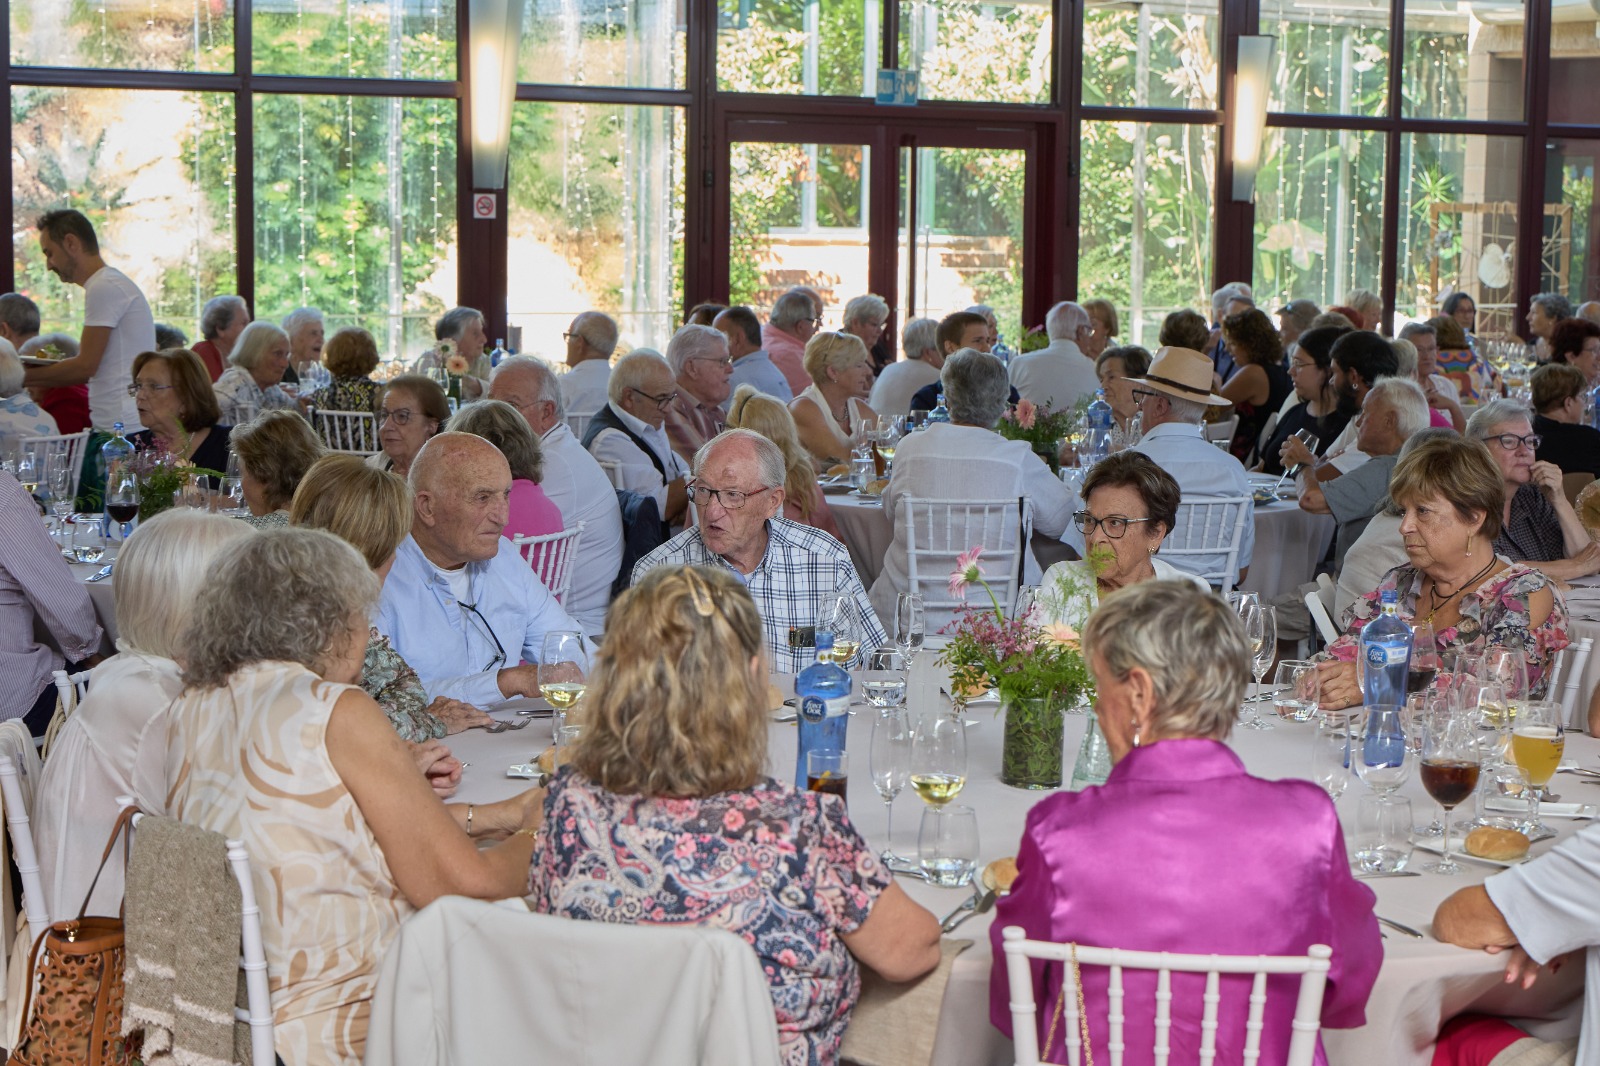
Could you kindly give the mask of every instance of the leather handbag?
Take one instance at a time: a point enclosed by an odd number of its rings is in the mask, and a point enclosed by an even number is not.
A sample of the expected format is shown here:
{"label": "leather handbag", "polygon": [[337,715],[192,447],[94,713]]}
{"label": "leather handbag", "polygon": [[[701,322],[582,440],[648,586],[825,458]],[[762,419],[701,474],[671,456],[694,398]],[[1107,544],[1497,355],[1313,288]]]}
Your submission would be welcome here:
{"label": "leather handbag", "polygon": [[35,942],[29,956],[27,982],[22,1015],[25,1020],[22,1037],[7,1062],[20,1066],[126,1066],[132,1056],[126,1039],[121,1035],[123,1007],[125,950],[123,917],[85,917],[85,912],[99,876],[121,836],[126,864],[134,808],[123,810],[106,846],[102,862],[76,919],[54,922]]}

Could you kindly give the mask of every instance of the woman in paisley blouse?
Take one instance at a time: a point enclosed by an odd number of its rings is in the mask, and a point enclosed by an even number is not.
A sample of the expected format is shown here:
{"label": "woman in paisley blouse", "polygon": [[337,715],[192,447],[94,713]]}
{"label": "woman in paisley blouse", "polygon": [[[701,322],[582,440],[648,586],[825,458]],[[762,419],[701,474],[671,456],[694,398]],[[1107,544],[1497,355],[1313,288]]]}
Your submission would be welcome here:
{"label": "woman in paisley blouse", "polygon": [[[291,524],[329,531],[357,548],[382,584],[394,560],[396,549],[409,531],[412,514],[411,493],[404,479],[390,472],[371,468],[358,455],[328,455],[311,466],[295,493],[289,514]],[[489,723],[491,717],[469,704],[442,696],[430,702],[419,678],[384,635],[370,627],[360,685],[380,705],[401,737],[426,751],[449,751],[434,742],[450,733]]]}
{"label": "woman in paisley blouse", "polygon": [[834,1063],[860,987],[858,961],[892,981],[908,981],[934,968],[940,957],[938,923],[893,882],[834,796],[796,790],[767,776],[768,703],[761,620],[748,590],[731,574],[702,567],[658,568],[624,594],[610,608],[606,638],[589,681],[583,730],[575,744],[572,764],[562,768],[550,786],[545,831],[533,855],[531,885],[534,909],[571,918],[627,923],[709,925],[733,931],[752,945],[768,977],[786,1066]]}
{"label": "woman in paisley blouse", "polygon": [[1361,628],[1381,611],[1380,600],[1383,590],[1397,590],[1400,616],[1409,623],[1431,622],[1440,647],[1518,646],[1526,652],[1530,693],[1536,699],[1545,693],[1556,653],[1568,644],[1566,605],[1551,580],[1539,571],[1495,555],[1493,544],[1500,531],[1505,495],[1501,472],[1482,441],[1452,436],[1419,442],[1397,465],[1390,479],[1389,495],[1402,514],[1401,526],[1408,562],[1387,572],[1377,588],[1354,603],[1343,634],[1329,649],[1332,660],[1322,666],[1322,702],[1329,707],[1355,706],[1361,702],[1355,662]]}
{"label": "woman in paisley blouse", "polygon": [[[332,378],[328,385],[309,394],[308,398],[310,405],[325,411],[359,412],[377,414],[379,385],[368,376],[379,366],[380,359],[375,340],[369,332],[358,327],[344,327],[334,333],[323,350],[323,363]],[[378,447],[375,424],[371,429],[363,428],[364,438],[349,442],[350,449],[376,453]]]}

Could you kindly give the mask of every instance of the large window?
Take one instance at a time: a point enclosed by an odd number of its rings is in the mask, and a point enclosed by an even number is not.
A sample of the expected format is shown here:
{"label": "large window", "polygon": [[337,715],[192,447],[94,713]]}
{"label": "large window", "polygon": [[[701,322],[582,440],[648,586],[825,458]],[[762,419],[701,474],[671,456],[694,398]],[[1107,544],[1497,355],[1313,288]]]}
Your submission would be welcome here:
{"label": "large window", "polygon": [[674,267],[674,250],[681,246],[683,146],[681,108],[523,103],[516,108],[509,197],[508,308],[511,325],[521,330],[521,350],[559,360],[565,348],[562,336],[575,314],[599,309],[618,319],[622,349],[643,345],[663,350],[678,322],[682,299],[680,271]]}
{"label": "large window", "polygon": [[1390,33],[1387,0],[1362,0],[1346,5],[1315,5],[1296,0],[1263,0],[1260,33],[1276,36],[1270,108],[1275,111],[1307,114],[1381,115],[1386,99]]}
{"label": "large window", "polygon": [[901,25],[899,48],[901,66],[920,71],[922,99],[990,101],[1009,103],[1041,103],[1050,100],[1053,31],[1049,5],[1035,2],[1008,4],[979,4],[961,0],[898,0]]}
{"label": "large window", "polygon": [[455,77],[456,0],[416,0],[403,4],[387,0],[343,0],[335,4],[293,0],[285,2],[251,4],[254,71],[269,74],[312,75],[356,78],[373,77],[450,80]]}
{"label": "large window", "polygon": [[135,4],[57,0],[9,0],[11,64],[19,65],[178,71],[230,71],[234,64],[233,4],[196,0],[164,0]]}
{"label": "large window", "polygon": [[1600,218],[1596,213],[1594,193],[1597,164],[1600,160],[1600,140],[1555,140],[1547,157],[1547,188],[1559,190],[1559,198],[1549,197],[1545,209],[1543,253],[1541,264],[1541,291],[1563,293],[1576,305],[1600,298]]}
{"label": "large window", "polygon": [[1107,298],[1125,312],[1127,343],[1153,345],[1163,318],[1174,309],[1209,307],[1214,217],[1212,207],[1216,153],[1216,129],[1206,125],[1146,124],[1126,122],[1085,123],[1083,141],[1081,224],[1078,243],[1079,297]]}
{"label": "large window", "polygon": [[862,0],[721,0],[718,11],[717,70],[719,88],[729,91],[816,95],[857,96],[874,94],[880,46],[880,9]]}
{"label": "large window", "polygon": [[1204,0],[1185,0],[1159,4],[1142,0],[1093,0],[1087,5],[1084,28],[1082,93],[1085,105],[1210,109],[1218,105],[1217,3]]}
{"label": "large window", "polygon": [[68,206],[82,210],[94,222],[105,259],[135,280],[150,302],[156,319],[176,325],[196,340],[199,310],[210,296],[235,289],[234,214],[237,202],[233,165],[234,120],[231,95],[16,86],[11,90],[15,288],[38,302],[46,329],[76,332],[82,320],[82,288],[62,283],[45,268],[33,222],[45,211]]}
{"label": "large window", "polygon": [[614,3],[572,3],[565,0],[526,0],[518,75],[522,82],[587,86],[619,86],[672,89],[684,86],[686,37],[681,6],[671,0],[624,0]]}

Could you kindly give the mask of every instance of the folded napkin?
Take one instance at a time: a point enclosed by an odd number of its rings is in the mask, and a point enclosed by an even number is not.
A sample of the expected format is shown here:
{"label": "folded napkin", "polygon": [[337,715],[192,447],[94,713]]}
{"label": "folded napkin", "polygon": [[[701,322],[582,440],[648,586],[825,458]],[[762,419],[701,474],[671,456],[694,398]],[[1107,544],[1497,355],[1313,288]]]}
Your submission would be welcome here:
{"label": "folded napkin", "polygon": [[931,1061],[944,995],[955,959],[974,942],[967,939],[941,940],[942,958],[935,969],[917,981],[895,984],[862,967],[862,992],[842,1042],[841,1059],[864,1066],[926,1066]]}

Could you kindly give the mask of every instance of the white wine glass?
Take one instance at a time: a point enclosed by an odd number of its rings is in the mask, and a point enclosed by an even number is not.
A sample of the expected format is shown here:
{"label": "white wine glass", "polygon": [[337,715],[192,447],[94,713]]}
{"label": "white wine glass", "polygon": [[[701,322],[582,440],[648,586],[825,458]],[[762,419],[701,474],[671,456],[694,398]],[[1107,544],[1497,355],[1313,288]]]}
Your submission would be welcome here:
{"label": "white wine glass", "polygon": [[889,706],[881,709],[874,723],[870,754],[870,770],[873,784],[886,806],[885,846],[880,856],[886,864],[901,865],[910,861],[895,854],[893,850],[892,818],[894,801],[907,784],[910,776],[913,741],[908,713],[903,706]]}
{"label": "white wine glass", "polygon": [[538,674],[541,695],[554,707],[553,728],[557,732],[567,724],[568,713],[584,694],[589,664],[582,633],[557,630],[546,633],[543,639]]}
{"label": "white wine glass", "polygon": [[856,611],[853,597],[849,595],[839,595],[826,605],[817,628],[833,634],[833,649],[832,662],[845,668],[858,656],[863,638],[863,631],[856,618]]}
{"label": "white wine glass", "polygon": [[[1245,607],[1242,616],[1246,641],[1252,652],[1251,670],[1258,689],[1275,656],[1277,636],[1275,607],[1253,603]],[[1273,724],[1258,713],[1253,703],[1246,702],[1245,708],[1247,715],[1240,724],[1245,728],[1256,730],[1266,730],[1274,728]]]}
{"label": "white wine glass", "polygon": [[919,796],[930,806],[943,806],[955,798],[965,785],[967,770],[966,731],[963,723],[956,715],[927,715],[914,731],[910,781]]}
{"label": "white wine glass", "polygon": [[898,593],[895,610],[894,628],[895,642],[906,659],[908,666],[915,655],[922,648],[925,638],[925,610],[922,595],[912,592]]}

